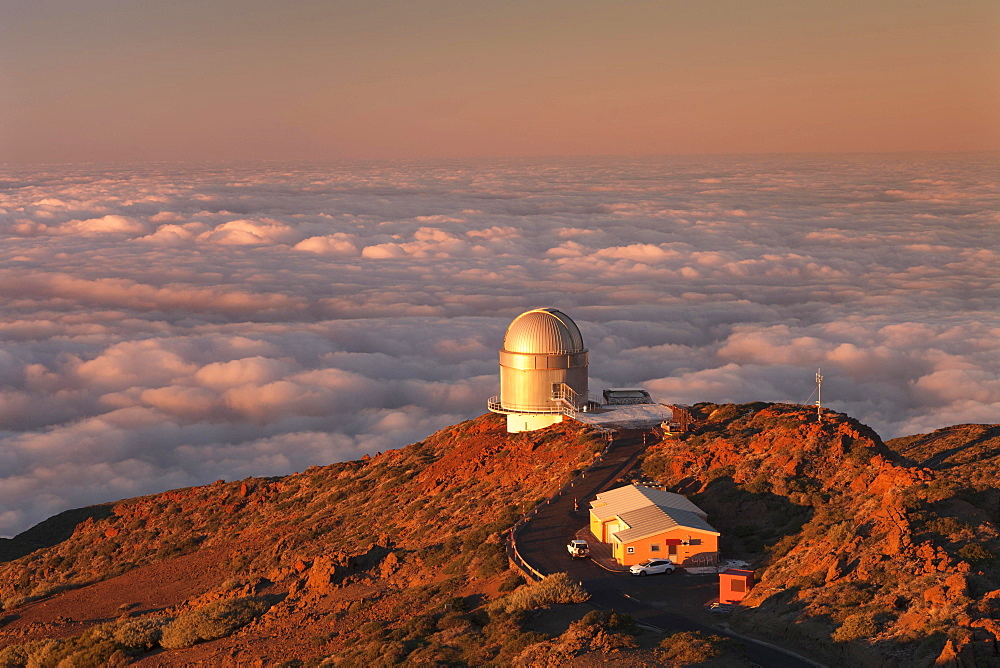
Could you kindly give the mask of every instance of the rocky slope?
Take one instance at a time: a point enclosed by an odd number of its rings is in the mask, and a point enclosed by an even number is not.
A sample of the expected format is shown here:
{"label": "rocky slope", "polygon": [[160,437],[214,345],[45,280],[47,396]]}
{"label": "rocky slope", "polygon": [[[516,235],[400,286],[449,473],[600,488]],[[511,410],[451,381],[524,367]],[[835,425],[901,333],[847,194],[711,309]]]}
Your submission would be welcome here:
{"label": "rocky slope", "polygon": [[[463,657],[471,634],[478,637],[477,663],[515,655],[534,637],[518,620],[506,619],[500,627],[452,618],[448,640],[416,641],[432,629],[409,629],[410,643],[387,639],[388,630],[414,623],[436,625],[445,606],[471,609],[521,582],[508,567],[501,536],[522,512],[553,492],[594,459],[604,442],[588,431],[568,425],[526,435],[506,435],[503,418],[489,415],[436,433],[424,441],[365,460],[314,468],[289,477],[226,482],[123,501],[63,517],[62,540],[0,566],[0,597],[7,612],[0,625],[0,665],[18,665],[25,656],[48,657],[39,665],[54,665],[61,654],[78,656],[69,665],[85,665],[96,656],[151,665],[245,665],[305,661],[370,652],[364,663],[385,655],[399,659],[427,645],[445,657]],[[157,641],[122,643],[115,636],[159,637],[152,627],[209,610],[186,624],[205,637],[225,637],[186,648],[181,634],[168,651],[156,650]],[[5,544],[13,554],[41,540],[36,530]],[[51,638],[76,638],[74,647],[44,645]],[[220,633],[239,621],[242,629]],[[237,600],[229,608],[213,604]]]}
{"label": "rocky slope", "polygon": [[718,406],[704,403],[695,407],[700,426],[695,433],[669,437],[646,452],[645,474],[694,497],[723,534],[723,552],[750,560],[760,581],[732,622],[739,627],[784,642],[791,640],[836,664],[913,666],[960,660],[969,665],[1000,665],[996,645],[1000,630],[1000,571],[993,556],[1000,553],[997,526],[1000,516],[997,467],[1000,450],[1000,426],[966,425],[883,443],[874,432],[846,416],[829,413],[818,423],[814,411],[798,406],[758,404]]}
{"label": "rocky slope", "polygon": [[[588,465],[604,444],[598,435],[568,423],[528,434],[506,435],[503,417],[489,415],[448,428],[401,450],[279,478],[224,482],[70,511],[0,545],[0,666],[113,665],[505,665],[742,665],[739,647],[720,639],[640,633],[620,616],[586,614],[579,592],[566,582],[527,586],[508,565],[501,539],[516,518]],[[645,453],[644,474],[694,498],[723,533],[723,556],[750,559],[760,581],[732,625],[842,665],[995,665],[1000,627],[1000,572],[992,556],[998,553],[1000,427],[965,425],[884,443],[869,429],[846,416],[827,413],[822,423],[804,406],[699,404],[694,410],[699,426],[690,434],[667,436]]]}

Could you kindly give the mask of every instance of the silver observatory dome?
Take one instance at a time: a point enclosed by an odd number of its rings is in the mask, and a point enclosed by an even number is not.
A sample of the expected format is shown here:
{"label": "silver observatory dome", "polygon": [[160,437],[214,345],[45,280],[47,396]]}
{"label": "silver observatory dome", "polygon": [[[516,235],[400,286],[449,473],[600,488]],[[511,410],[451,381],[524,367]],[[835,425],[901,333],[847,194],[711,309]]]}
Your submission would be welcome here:
{"label": "silver observatory dome", "polygon": [[548,354],[558,354],[586,352],[581,334],[575,322],[565,314],[553,308],[539,308],[524,313],[515,318],[507,329],[504,340],[504,350],[513,353]]}
{"label": "silver observatory dome", "polygon": [[489,408],[495,412],[508,414],[508,432],[530,431],[561,422],[564,414],[572,414],[586,405],[588,398],[588,352],[577,324],[568,316],[555,308],[540,308],[524,312],[512,321],[505,334],[503,348],[499,353],[500,369],[500,396],[490,401]]}

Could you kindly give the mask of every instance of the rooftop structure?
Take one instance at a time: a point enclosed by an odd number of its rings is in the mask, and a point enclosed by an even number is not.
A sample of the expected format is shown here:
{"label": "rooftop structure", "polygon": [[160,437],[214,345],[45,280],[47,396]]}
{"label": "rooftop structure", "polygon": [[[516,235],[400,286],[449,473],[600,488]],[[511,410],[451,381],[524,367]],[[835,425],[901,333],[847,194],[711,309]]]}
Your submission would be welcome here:
{"label": "rooftop structure", "polygon": [[641,388],[612,388],[603,390],[604,405],[625,405],[648,404],[654,403],[648,391]]}
{"label": "rooftop structure", "polygon": [[595,500],[591,502],[592,514],[601,519],[607,519],[619,513],[631,511],[636,509],[653,505],[665,508],[673,508],[693,513],[703,519],[707,519],[707,514],[683,495],[635,484],[613,489],[597,494]]}

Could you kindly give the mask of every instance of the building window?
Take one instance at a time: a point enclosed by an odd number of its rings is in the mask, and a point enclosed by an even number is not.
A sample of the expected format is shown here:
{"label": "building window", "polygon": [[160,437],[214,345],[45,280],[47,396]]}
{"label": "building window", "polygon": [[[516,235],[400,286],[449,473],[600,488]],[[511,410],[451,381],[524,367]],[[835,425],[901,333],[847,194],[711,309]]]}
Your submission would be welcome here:
{"label": "building window", "polygon": [[660,545],[658,544],[651,544],[650,547],[651,552],[659,552],[660,550]]}
{"label": "building window", "polygon": [[746,582],[741,579],[733,579],[731,582],[731,591],[736,592],[746,592]]}
{"label": "building window", "polygon": [[628,554],[634,554],[635,552],[635,548],[631,546],[629,547],[627,547],[626,550]]}

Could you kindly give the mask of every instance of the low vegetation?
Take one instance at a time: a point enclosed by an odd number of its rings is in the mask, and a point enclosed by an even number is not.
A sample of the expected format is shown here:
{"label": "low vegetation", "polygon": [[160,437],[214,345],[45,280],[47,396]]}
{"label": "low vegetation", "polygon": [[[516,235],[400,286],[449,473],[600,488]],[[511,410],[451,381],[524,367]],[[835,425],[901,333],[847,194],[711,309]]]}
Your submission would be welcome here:
{"label": "low vegetation", "polygon": [[217,601],[182,613],[163,628],[159,642],[164,648],[173,649],[188,647],[202,641],[211,640],[225,637],[259,617],[271,607],[271,603],[262,598],[245,597],[234,599]]}
{"label": "low vegetation", "polygon": [[754,665],[745,659],[742,645],[733,639],[718,635],[712,635],[696,632],[675,632],[664,638],[659,644],[657,658],[665,665],[675,668],[684,668],[690,666],[718,666],[733,667]]}
{"label": "low vegetation", "polygon": [[509,613],[532,610],[552,605],[582,603],[589,599],[589,595],[577,582],[573,581],[564,573],[557,573],[548,576],[539,581],[523,585],[506,596],[491,602],[489,610],[501,611]]}

